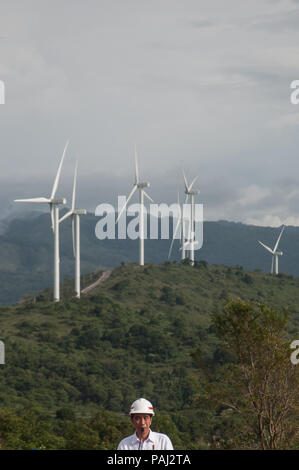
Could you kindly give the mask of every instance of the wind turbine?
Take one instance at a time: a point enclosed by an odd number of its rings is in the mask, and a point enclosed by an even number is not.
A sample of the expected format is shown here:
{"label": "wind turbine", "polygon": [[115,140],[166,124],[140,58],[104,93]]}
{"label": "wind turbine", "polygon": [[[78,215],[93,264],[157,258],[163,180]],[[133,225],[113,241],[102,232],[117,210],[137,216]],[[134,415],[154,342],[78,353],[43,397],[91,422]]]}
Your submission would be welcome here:
{"label": "wind turbine", "polygon": [[192,266],[194,263],[194,245],[196,242],[194,241],[195,233],[195,228],[194,226],[195,222],[194,215],[195,211],[194,204],[194,196],[200,194],[200,190],[192,190],[192,187],[195,181],[197,180],[198,176],[195,177],[189,187],[188,185],[186,177],[184,172],[183,170],[184,183],[185,187],[186,201],[188,200],[188,197],[190,197],[191,203],[191,214],[189,230],[189,237],[188,244],[190,247],[190,259]]}
{"label": "wind turbine", "polygon": [[[192,266],[194,263],[194,245],[199,242],[194,241],[195,234],[194,223],[195,222],[194,217],[194,211],[195,213],[194,204],[194,196],[200,194],[200,190],[192,190],[192,187],[196,180],[197,180],[198,176],[195,177],[189,186],[185,175],[184,170],[182,170],[183,174],[185,189],[185,195],[186,193],[185,201],[183,207],[187,202],[189,197],[191,201],[191,213],[190,217],[189,230],[188,239],[183,241],[184,242],[181,248],[183,252],[187,248],[190,252],[190,259]],[[175,238],[177,230],[181,221],[179,219],[173,236],[173,240]],[[170,257],[171,250],[170,248],[169,255]],[[171,247],[172,249],[172,244]]]}
{"label": "wind turbine", "polygon": [[80,294],[81,290],[80,285],[80,215],[84,215],[88,212],[84,209],[75,209],[76,185],[77,179],[77,175],[78,163],[76,162],[74,177],[73,186],[72,201],[71,210],[59,219],[59,223],[71,216],[72,222],[72,233],[73,251],[75,259],[75,287],[76,297],[80,299]]}
{"label": "wind turbine", "polygon": [[272,275],[273,273],[274,261],[275,259],[275,273],[277,276],[278,272],[278,256],[282,256],[283,254],[283,252],[279,251],[277,251],[278,245],[282,234],[284,230],[285,226],[283,226],[275,245],[273,249],[273,251],[271,248],[259,241],[260,244],[268,251],[272,254],[271,273]]}
{"label": "wind turbine", "polygon": [[50,208],[51,218],[52,224],[52,228],[54,235],[54,301],[56,302],[60,300],[60,278],[59,265],[60,261],[59,256],[59,204],[66,204],[66,198],[55,198],[56,193],[58,186],[63,162],[68,145],[69,142],[67,140],[58,169],[54,182],[51,195],[50,197],[42,197],[26,199],[18,199],[13,202],[38,203],[45,203],[49,204]]}
{"label": "wind turbine", "polygon": [[181,243],[181,249],[180,247],[181,253],[181,260],[183,261],[185,258],[185,221],[187,220],[184,216],[184,205],[181,206],[180,203],[179,194],[179,190],[178,193],[178,198],[179,216],[175,230],[173,236],[168,255],[168,259],[170,258],[173,245],[175,238],[175,236],[179,226],[180,226],[180,231],[181,231],[180,235]]}
{"label": "wind turbine", "polygon": [[139,263],[142,267],[144,264],[144,196],[148,198],[152,202],[154,202],[150,196],[145,192],[144,188],[151,186],[149,182],[140,182],[139,179],[138,163],[137,159],[136,144],[135,149],[134,155],[135,159],[135,183],[133,184],[133,188],[125,204],[119,213],[117,218],[116,223],[117,224],[130,199],[131,199],[136,190],[139,189],[139,202],[140,206],[139,215]]}

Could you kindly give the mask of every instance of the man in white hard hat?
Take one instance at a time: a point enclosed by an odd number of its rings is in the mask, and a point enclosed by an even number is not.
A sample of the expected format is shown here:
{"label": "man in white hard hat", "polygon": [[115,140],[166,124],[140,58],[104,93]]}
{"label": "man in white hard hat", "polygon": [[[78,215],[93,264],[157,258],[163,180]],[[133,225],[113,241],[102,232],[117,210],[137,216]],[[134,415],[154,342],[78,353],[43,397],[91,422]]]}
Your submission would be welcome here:
{"label": "man in white hard hat", "polygon": [[155,432],[153,432],[150,428],[154,414],[153,405],[147,400],[143,398],[140,398],[133,402],[129,414],[130,415],[132,424],[135,429],[135,433],[130,436],[123,439],[119,444],[117,450],[174,450],[171,441],[167,435]]}

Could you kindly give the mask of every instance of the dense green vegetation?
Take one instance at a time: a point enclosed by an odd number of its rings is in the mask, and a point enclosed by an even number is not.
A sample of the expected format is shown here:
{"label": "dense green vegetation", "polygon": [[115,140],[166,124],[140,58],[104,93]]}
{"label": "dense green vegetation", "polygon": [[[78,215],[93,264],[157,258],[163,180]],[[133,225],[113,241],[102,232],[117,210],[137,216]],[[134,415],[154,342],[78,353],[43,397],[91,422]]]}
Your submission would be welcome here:
{"label": "dense green vegetation", "polygon": [[[5,343],[6,363],[0,367],[0,441],[3,448],[115,448],[120,438],[132,431],[127,415],[129,404],[138,397],[144,396],[153,402],[158,412],[153,421],[153,429],[170,434],[176,448],[185,449],[214,448],[220,445],[225,448],[233,447],[232,436],[238,427],[239,419],[231,410],[208,406],[205,393],[200,392],[206,381],[203,370],[208,370],[217,381],[216,368],[234,361],[216,333],[211,314],[220,314],[223,310],[223,302],[230,298],[240,298],[246,301],[265,303],[280,310],[287,309],[291,315],[287,328],[290,341],[298,335],[299,301],[298,296],[299,280],[282,274],[276,277],[257,272],[247,272],[241,267],[209,266],[203,261],[192,266],[181,263],[146,264],[143,268],[135,264],[123,265],[113,270],[111,276],[99,287],[79,300],[74,298],[73,281],[65,282],[62,291],[62,302],[55,304],[50,301],[52,294],[50,290],[45,290],[19,304],[0,307],[1,339]],[[83,278],[83,284],[88,285],[101,275],[97,272]]]}

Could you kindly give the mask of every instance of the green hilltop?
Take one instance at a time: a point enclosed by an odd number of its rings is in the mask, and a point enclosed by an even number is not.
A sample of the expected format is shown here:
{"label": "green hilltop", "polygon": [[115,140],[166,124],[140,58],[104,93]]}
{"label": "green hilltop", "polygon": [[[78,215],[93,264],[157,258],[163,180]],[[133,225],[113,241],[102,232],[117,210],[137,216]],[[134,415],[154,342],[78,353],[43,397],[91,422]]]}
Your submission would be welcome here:
{"label": "green hilltop", "polygon": [[[50,225],[50,217],[48,213],[34,213],[10,220],[0,237],[0,305],[13,305],[27,293],[32,293],[53,285],[53,235]],[[203,223],[203,246],[195,254],[195,258],[205,260],[210,264],[233,266],[240,265],[251,272],[258,268],[267,273],[271,265],[271,255],[257,242],[260,240],[270,246],[274,246],[280,229],[271,227],[260,227],[225,221],[211,222]],[[89,213],[81,219],[81,274],[87,274],[102,269],[114,269],[123,262],[130,263],[138,260],[138,240],[122,239],[109,239],[99,240],[95,234],[96,226],[100,219],[93,214]],[[299,227],[287,226],[284,232],[279,246],[283,253],[279,260],[279,271],[299,277]],[[62,281],[74,276],[74,259],[72,247],[71,222],[68,218],[60,227],[60,271]],[[152,263],[159,263],[167,261],[172,235],[172,224],[171,222],[169,239],[145,239],[145,261]],[[179,240],[175,240],[170,260],[180,262]]]}
{"label": "green hilltop", "polygon": [[[240,266],[232,267],[212,265],[202,261],[192,266],[187,263],[146,264],[142,267],[136,264],[124,264],[114,269],[106,280],[80,299],[74,298],[73,279],[62,285],[62,302],[53,303],[51,290],[47,289],[12,306],[0,307],[1,331],[0,339],[5,343],[5,365],[1,365],[0,382],[1,407],[21,414],[23,409],[35,409],[54,418],[63,408],[71,408],[78,419],[91,417],[100,410],[113,421],[112,417],[120,416],[127,422],[126,413],[131,402],[139,396],[144,396],[153,402],[158,411],[157,426],[162,426],[162,432],[170,432],[178,448],[207,448],[220,418],[195,401],[200,378],[195,359],[197,354],[212,371],[216,364],[228,360],[215,334],[211,321],[211,313],[221,312],[225,300],[231,297],[253,302],[265,303],[280,310],[286,309],[290,312],[289,333],[291,339],[297,335],[299,320],[299,279],[283,274],[272,276],[259,271],[248,272]],[[99,271],[82,277],[83,288],[94,282],[103,273]],[[123,437],[119,428],[106,443],[108,449],[112,444],[109,440]]]}

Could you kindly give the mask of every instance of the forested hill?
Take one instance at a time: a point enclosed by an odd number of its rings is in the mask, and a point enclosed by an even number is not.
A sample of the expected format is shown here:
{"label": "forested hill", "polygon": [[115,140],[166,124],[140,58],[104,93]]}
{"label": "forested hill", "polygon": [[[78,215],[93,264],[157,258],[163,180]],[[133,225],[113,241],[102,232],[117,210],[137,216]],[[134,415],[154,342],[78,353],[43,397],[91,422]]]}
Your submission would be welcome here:
{"label": "forested hill", "polygon": [[[26,217],[11,220],[5,231],[0,237],[0,305],[12,304],[17,302],[24,294],[38,291],[46,287],[52,286],[53,280],[53,236],[50,226],[50,214],[30,214]],[[275,245],[280,229],[246,225],[239,223],[221,221],[217,222],[203,222],[203,247],[194,253],[197,260],[204,260],[211,264],[231,266],[239,265],[251,271],[258,269],[269,273],[271,264],[271,255],[257,243],[260,240],[271,247]],[[95,229],[99,218],[90,213],[81,218],[81,267],[84,274],[103,268],[115,268],[123,262],[134,262],[138,260],[138,240],[99,240],[95,235]],[[299,277],[299,227],[286,227],[280,242],[280,248],[284,254],[279,259],[279,271]],[[60,257],[61,279],[68,277],[74,278],[74,260],[72,248],[71,225],[70,220],[66,220],[60,227]],[[153,263],[160,263],[167,260],[170,244],[169,239],[145,240],[145,261]],[[180,260],[179,241],[176,241],[173,248],[171,260]],[[170,238],[172,237],[172,229],[170,225]]]}
{"label": "forested hill", "polygon": [[[1,407],[13,409],[35,409],[53,416],[61,409],[71,408],[77,417],[90,416],[100,409],[123,416],[127,413],[128,406],[137,397],[146,396],[154,403],[160,417],[164,415],[163,432],[170,432],[178,448],[196,448],[207,445],[213,433],[223,425],[221,433],[225,434],[230,425],[227,416],[217,418],[196,400],[200,385],[200,377],[194,357],[200,353],[203,362],[210,370],[227,359],[211,325],[211,312],[221,312],[223,301],[229,297],[268,303],[280,309],[288,308],[291,314],[289,329],[290,337],[298,333],[299,297],[299,280],[283,275],[275,277],[258,272],[252,273],[239,268],[211,266],[201,261],[194,266],[170,263],[138,265],[134,264],[124,265],[113,270],[109,278],[96,289],[78,300],[73,297],[73,282],[63,285],[61,303],[47,301],[53,295],[48,289],[20,304],[0,307],[1,339],[5,343],[6,364],[1,366],[0,383]],[[93,282],[101,273],[83,278],[83,285]],[[121,437],[122,430],[118,429],[113,439]],[[159,429],[159,417],[156,422]],[[198,435],[202,443],[198,444]]]}

